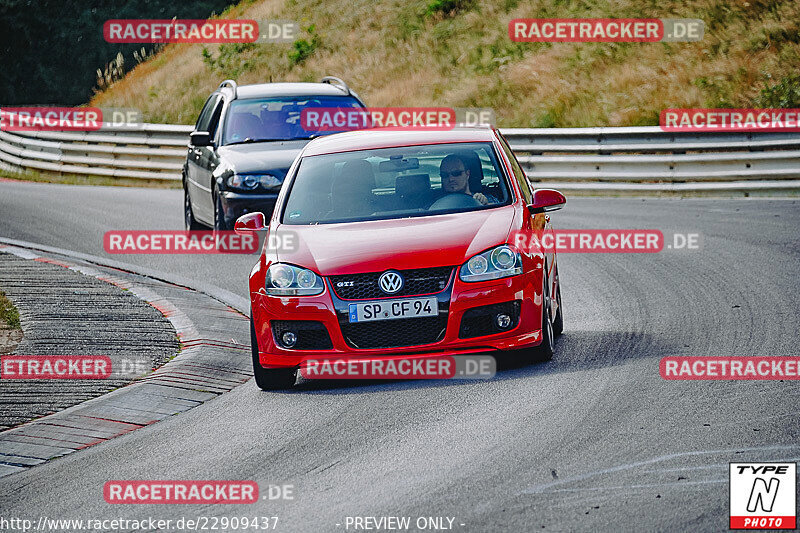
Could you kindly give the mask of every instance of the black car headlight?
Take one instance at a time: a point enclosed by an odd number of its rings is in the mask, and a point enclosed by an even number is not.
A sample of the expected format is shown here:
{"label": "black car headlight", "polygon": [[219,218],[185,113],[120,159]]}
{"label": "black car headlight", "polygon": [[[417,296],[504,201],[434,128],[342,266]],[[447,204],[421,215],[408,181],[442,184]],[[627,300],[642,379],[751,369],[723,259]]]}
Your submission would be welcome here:
{"label": "black car headlight", "polygon": [[461,266],[459,276],[462,281],[473,282],[498,279],[522,274],[522,261],[521,254],[510,246],[504,244],[471,257],[468,261]]}
{"label": "black car headlight", "polygon": [[235,174],[227,178],[227,185],[232,188],[247,190],[253,190],[258,188],[269,189],[279,188],[282,184],[282,179],[272,174]]}
{"label": "black car headlight", "polygon": [[266,275],[265,286],[267,294],[277,296],[306,296],[321,294],[325,288],[321,277],[311,270],[288,264],[282,263],[275,263],[269,267]]}

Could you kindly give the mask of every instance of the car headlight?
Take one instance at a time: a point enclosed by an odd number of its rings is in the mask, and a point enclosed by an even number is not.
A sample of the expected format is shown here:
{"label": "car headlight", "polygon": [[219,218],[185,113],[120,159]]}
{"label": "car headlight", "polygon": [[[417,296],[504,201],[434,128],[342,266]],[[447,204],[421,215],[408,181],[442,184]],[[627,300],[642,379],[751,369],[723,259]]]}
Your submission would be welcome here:
{"label": "car headlight", "polygon": [[518,275],[522,273],[522,261],[521,254],[509,245],[502,245],[471,257],[468,261],[461,266],[459,276],[462,281],[473,282],[497,279]]}
{"label": "car headlight", "polygon": [[227,185],[233,188],[246,189],[251,190],[256,188],[259,183],[258,176],[252,175],[244,175],[234,174],[227,179]]}
{"label": "car headlight", "polygon": [[259,187],[267,189],[278,188],[282,185],[282,180],[277,176],[270,174],[235,174],[227,178],[227,184],[229,187],[248,190],[252,190]]}
{"label": "car headlight", "polygon": [[277,263],[270,266],[266,274],[265,287],[267,294],[277,296],[306,296],[319,294],[323,292],[324,286],[322,278],[312,271],[307,269],[287,264]]}

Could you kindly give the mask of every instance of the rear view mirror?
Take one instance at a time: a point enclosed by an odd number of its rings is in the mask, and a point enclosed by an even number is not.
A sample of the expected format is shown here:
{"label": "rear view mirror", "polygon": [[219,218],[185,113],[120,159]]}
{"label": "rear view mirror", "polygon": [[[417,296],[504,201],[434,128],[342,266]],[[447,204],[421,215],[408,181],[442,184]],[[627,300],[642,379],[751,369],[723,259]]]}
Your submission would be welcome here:
{"label": "rear view mirror", "polygon": [[241,216],[235,221],[234,230],[239,235],[247,234],[251,232],[264,230],[266,229],[264,213],[259,212],[253,212]]}
{"label": "rear view mirror", "polygon": [[419,169],[419,162],[418,158],[407,158],[393,157],[389,159],[391,160],[379,162],[379,172],[398,172],[408,170]]}
{"label": "rear view mirror", "polygon": [[566,202],[565,196],[558,191],[551,189],[536,189],[533,194],[533,202],[527,206],[532,215],[533,214],[554,211],[562,208]]}
{"label": "rear view mirror", "polygon": [[195,131],[190,134],[190,144],[194,146],[212,146],[212,141],[210,133],[204,132]]}

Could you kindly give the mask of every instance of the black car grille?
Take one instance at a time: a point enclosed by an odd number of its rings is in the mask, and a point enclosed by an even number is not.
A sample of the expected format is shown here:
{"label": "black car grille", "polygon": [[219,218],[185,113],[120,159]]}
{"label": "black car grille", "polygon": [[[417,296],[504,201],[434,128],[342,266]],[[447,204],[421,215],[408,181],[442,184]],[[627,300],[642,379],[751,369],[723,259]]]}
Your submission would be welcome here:
{"label": "black car grille", "polygon": [[[494,334],[512,330],[517,326],[520,314],[520,301],[507,302],[468,309],[463,315],[460,326],[459,333],[459,338],[470,338]],[[495,318],[498,313],[505,313],[511,318],[511,322],[509,326],[502,329],[496,325]]]}
{"label": "black car grille", "polygon": [[[325,326],[321,322],[315,321],[279,321],[271,321],[272,329],[275,341],[279,347],[300,350],[317,350],[332,349],[332,343],[328,332]],[[294,332],[297,336],[296,344],[290,348],[285,346],[281,339],[282,335],[289,331]]]}
{"label": "black car grille", "polygon": [[442,316],[385,320],[379,320],[371,322],[353,323],[340,323],[342,333],[347,344],[352,347],[364,349],[371,348],[385,348],[410,346],[428,344],[440,341],[444,336],[447,324],[447,316]]}
{"label": "black car grille", "polygon": [[[454,267],[435,267],[433,268],[399,270],[404,279],[404,286],[400,291],[390,295],[394,297],[438,293],[446,288]],[[378,284],[378,278],[383,272],[379,272],[332,276],[330,280],[336,295],[343,299],[354,300],[377,298],[389,296],[381,290]]]}

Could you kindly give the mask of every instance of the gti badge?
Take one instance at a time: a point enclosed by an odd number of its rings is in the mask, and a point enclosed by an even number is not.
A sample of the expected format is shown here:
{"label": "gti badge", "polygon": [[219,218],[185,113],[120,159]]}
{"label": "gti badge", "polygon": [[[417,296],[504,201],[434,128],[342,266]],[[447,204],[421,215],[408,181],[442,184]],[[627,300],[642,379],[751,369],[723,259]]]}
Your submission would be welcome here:
{"label": "gti badge", "polygon": [[402,290],[404,283],[403,278],[399,272],[393,271],[389,271],[382,273],[378,280],[379,286],[384,293],[389,294],[394,294]]}

